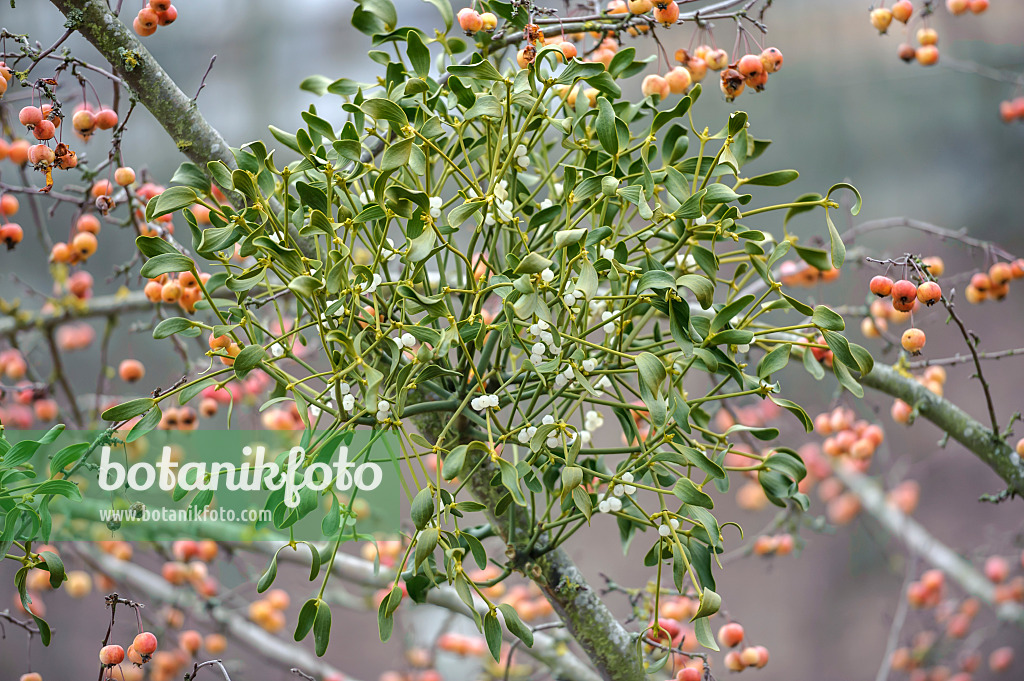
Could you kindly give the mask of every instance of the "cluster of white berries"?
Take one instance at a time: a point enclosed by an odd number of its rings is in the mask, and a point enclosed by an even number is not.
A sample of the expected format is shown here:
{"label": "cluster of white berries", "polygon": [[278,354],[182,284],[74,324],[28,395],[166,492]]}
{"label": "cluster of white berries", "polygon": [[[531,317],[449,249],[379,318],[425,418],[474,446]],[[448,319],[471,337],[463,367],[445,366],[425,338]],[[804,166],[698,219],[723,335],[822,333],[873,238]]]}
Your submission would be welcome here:
{"label": "cluster of white berries", "polygon": [[663,523],[658,527],[659,536],[665,537],[669,536],[673,531],[678,529],[679,525],[679,521],[674,518],[670,518],[667,524]]}
{"label": "cluster of white berries", "polygon": [[485,219],[485,224],[492,227],[495,223],[495,213],[498,220],[504,223],[512,222],[513,204],[508,198],[508,180],[502,180],[495,185],[493,193],[495,201],[494,204],[494,213],[488,213]]}
{"label": "cluster of white berries", "polygon": [[531,362],[535,365],[539,364],[544,361],[544,354],[547,350],[556,355],[560,352],[559,346],[555,342],[553,334],[548,330],[550,326],[545,320],[539,320],[530,326],[528,330],[531,335],[539,340],[532,345],[530,357]]}
{"label": "cluster of white berries", "polygon": [[385,261],[389,262],[401,254],[396,249],[394,242],[391,238],[386,238],[385,242],[382,246],[382,256]]}
{"label": "cluster of white berries", "polygon": [[601,320],[604,322],[603,329],[607,334],[612,334],[616,332],[618,328],[615,318],[619,316],[617,313],[605,310],[606,311],[601,312]]}
{"label": "cluster of white berries", "polygon": [[514,152],[514,159],[516,164],[519,169],[524,170],[528,168],[530,164],[530,159],[527,153],[527,149],[525,145],[519,144]]}
{"label": "cluster of white berries", "polygon": [[351,412],[355,405],[355,397],[351,393],[351,386],[346,382],[342,382],[338,384],[337,391],[342,397],[342,409],[346,412]]}
{"label": "cluster of white berries", "polygon": [[620,497],[632,494],[636,492],[636,487],[631,484],[634,480],[632,473],[626,472],[620,476],[622,483],[620,484],[613,483],[609,488],[609,495],[598,504],[598,510],[602,513],[616,512],[622,509],[622,503]]}
{"label": "cluster of white berries", "polygon": [[582,303],[585,298],[584,292],[576,289],[576,282],[570,281],[565,283],[566,284],[562,299],[565,305],[569,308],[573,308]]}
{"label": "cluster of white berries", "polygon": [[580,433],[582,440],[582,444],[587,445],[592,441],[592,434],[604,425],[604,418],[602,414],[594,410],[588,410],[584,416],[584,430]]}
{"label": "cluster of white berries", "polygon": [[429,205],[429,213],[432,218],[437,219],[441,217],[441,207],[443,204],[442,198],[438,196],[433,196],[428,199]]}
{"label": "cluster of white berries", "polygon": [[366,191],[359,194],[359,200],[361,204],[371,203],[375,201],[375,197],[374,193],[372,189]]}
{"label": "cluster of white berries", "polygon": [[488,409],[497,409],[500,405],[500,401],[498,395],[489,395],[485,394],[475,397],[471,402],[471,406],[474,410],[479,412]]}
{"label": "cluster of white berries", "polygon": [[377,410],[376,417],[378,422],[384,422],[391,416],[391,404],[386,400],[382,399],[377,402]]}
{"label": "cluster of white berries", "polygon": [[392,339],[400,348],[411,348],[415,346],[418,340],[409,332],[401,333],[396,332]]}

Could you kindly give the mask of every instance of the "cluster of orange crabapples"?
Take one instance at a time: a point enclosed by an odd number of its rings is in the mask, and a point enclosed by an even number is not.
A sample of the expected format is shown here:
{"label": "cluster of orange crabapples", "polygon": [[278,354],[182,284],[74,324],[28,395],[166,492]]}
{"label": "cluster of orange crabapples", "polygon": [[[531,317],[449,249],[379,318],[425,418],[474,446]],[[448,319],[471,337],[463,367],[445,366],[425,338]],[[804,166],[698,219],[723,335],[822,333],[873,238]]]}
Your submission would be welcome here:
{"label": "cluster of orange crabapples", "polygon": [[971,304],[978,304],[990,300],[1001,301],[1009,294],[1011,280],[1024,278],[1024,257],[1010,262],[997,262],[991,265],[987,272],[978,272],[974,274],[964,292],[965,297]]}
{"label": "cluster of orange crabapples", "polygon": [[[916,309],[918,302],[930,307],[942,300],[942,289],[935,281],[924,281],[919,285],[908,279],[900,279],[896,281],[884,275],[877,275],[871,279],[869,285],[870,291],[881,299],[890,298],[893,309],[899,312],[909,313]],[[908,352],[915,355],[919,355],[926,342],[926,336],[922,330],[914,326],[904,331],[901,337],[901,345]]]}
{"label": "cluster of orange crabapples", "polygon": [[0,351],[0,376],[15,382],[13,388],[0,391],[0,422],[14,428],[30,428],[33,420],[47,424],[57,419],[58,413],[58,406],[46,387],[26,380],[28,365],[20,351],[14,348]]}
{"label": "cluster of orange crabapples", "polygon": [[177,20],[178,12],[174,5],[168,0],[150,0],[148,4],[139,11],[133,22],[133,29],[139,36],[146,37],[153,35],[160,26],[166,26]]}
{"label": "cluster of orange crabapples", "polygon": [[785,261],[780,266],[779,281],[786,287],[811,287],[819,283],[832,283],[840,278],[840,270],[833,268],[822,270],[810,265],[805,265],[792,261]]}
{"label": "cluster of orange crabapples", "polygon": [[1008,124],[1015,121],[1024,120],[1024,96],[1018,97],[1011,100],[1007,100],[1000,103],[1000,116],[1004,123]]}
{"label": "cluster of orange crabapples", "polygon": [[[927,26],[927,18],[932,12],[931,3],[926,2],[923,10],[920,14],[923,24],[916,32],[917,48],[909,42],[901,42],[897,51],[899,58],[908,63],[916,60],[920,65],[931,66],[938,62],[940,54],[938,46],[939,35],[935,29]],[[890,7],[884,7],[884,1],[880,6],[870,10],[870,19],[872,26],[878,30],[880,34],[886,34],[893,21],[907,25],[914,15],[915,9],[912,0],[899,0]],[[981,14],[989,8],[990,0],[946,0],[947,10],[954,15],[960,15],[968,13]]]}
{"label": "cluster of orange crabapples", "polygon": [[174,276],[164,274],[149,280],[143,290],[148,300],[154,303],[178,304],[183,311],[190,313],[195,312],[195,305],[202,297],[202,290],[198,282],[206,283],[211,275],[207,273],[201,273],[199,279],[191,272],[182,272]]}
{"label": "cluster of orange crabapples", "polygon": [[[923,373],[914,377],[916,381],[932,393],[940,397],[944,395],[944,388],[947,378],[947,374],[943,366],[933,365],[927,367]],[[913,406],[896,397],[890,411],[891,418],[896,422],[905,425],[909,425],[913,416]]]}
{"label": "cluster of orange crabapples", "polygon": [[[970,681],[981,666],[983,657],[969,637],[975,620],[982,607],[977,599],[970,597],[959,601],[949,597],[945,574],[938,569],[929,569],[908,585],[905,596],[909,605],[916,610],[933,611],[936,629],[926,629],[915,633],[910,646],[899,647],[893,651],[890,661],[893,670],[908,673],[911,681],[929,681],[933,679],[944,679],[950,681]],[[1012,570],[1009,559],[996,555],[987,558],[983,568],[984,575],[994,585],[995,603],[1024,602],[1024,576],[1010,577]],[[1005,646],[990,651],[987,668],[994,673],[1008,672],[1013,664],[1015,655],[1013,647]],[[954,642],[966,640],[969,647],[961,651],[956,660],[956,669],[942,664],[942,657],[952,650]],[[1024,569],[1024,553],[1019,560]]]}
{"label": "cluster of orange crabapples", "polygon": [[[662,100],[672,95],[685,94],[693,83],[702,81],[709,71],[721,71],[720,88],[730,102],[748,87],[756,91],[763,91],[771,74],[781,70],[784,60],[782,52],[774,47],[769,47],[756,54],[746,54],[731,62],[727,51],[703,43],[691,52],[685,49],[678,49],[674,57],[680,65],[671,69],[665,74],[648,74],[641,83],[643,96],[657,96]],[[651,13],[653,21],[667,27],[675,23],[679,17],[679,6],[675,1],[641,0],[613,0],[607,4],[606,13],[611,16],[632,14],[637,17]],[[569,60],[580,54],[576,44],[563,36],[545,37],[540,28],[534,25],[528,25],[525,32],[527,45],[517,52],[517,64],[525,70],[535,59],[538,46],[553,45],[557,47],[563,60]],[[470,35],[480,31],[493,31],[497,23],[496,17],[490,12],[480,13],[470,8],[465,8],[458,13],[459,26]],[[619,49],[619,41],[612,35],[593,34],[602,41],[586,59],[591,62],[603,63],[607,68]],[[635,36],[650,29],[649,24],[639,24],[628,31]],[[584,90],[591,107],[596,105],[597,89]],[[575,106],[578,91],[574,88],[567,95],[568,106]],[[578,41],[583,39],[583,34],[573,34],[572,38]]]}

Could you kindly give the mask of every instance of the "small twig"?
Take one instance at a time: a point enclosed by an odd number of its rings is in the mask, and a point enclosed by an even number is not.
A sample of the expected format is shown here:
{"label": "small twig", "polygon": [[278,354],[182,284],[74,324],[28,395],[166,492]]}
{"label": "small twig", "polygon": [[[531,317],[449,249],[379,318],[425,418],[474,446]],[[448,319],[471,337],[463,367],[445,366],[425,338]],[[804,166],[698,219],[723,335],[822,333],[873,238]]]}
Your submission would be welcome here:
{"label": "small twig", "polygon": [[211,59],[209,63],[208,67],[202,79],[198,89],[195,95],[192,99],[193,103],[197,102],[198,97],[204,87],[205,87],[207,78],[212,69],[217,56],[218,55],[214,54]]}
{"label": "small twig", "polygon": [[184,676],[185,681],[193,681],[199,669],[209,666],[214,666],[218,667],[226,680],[227,681],[232,681],[221,660],[215,659],[216,660],[211,660],[200,663],[195,663],[192,672]]}
{"label": "small twig", "polygon": [[907,563],[906,572],[898,601],[897,609],[893,619],[881,665],[876,676],[876,681],[887,681],[891,668],[892,655],[898,644],[901,632],[909,610],[909,602],[906,596],[909,588],[913,582],[916,571],[917,556],[912,552]]}
{"label": "small twig", "polygon": [[[974,361],[973,357],[969,357],[958,354],[952,357],[932,359],[924,359],[910,362],[906,365],[911,369],[918,369],[930,366],[955,365]],[[996,360],[1007,357],[1013,356],[1024,355],[1024,348],[1016,348],[1007,350],[992,352],[982,352],[978,353],[978,359],[985,360]]]}
{"label": "small twig", "polygon": [[300,669],[294,667],[290,669],[291,673],[301,677],[309,681],[316,681],[314,677],[306,673]]}

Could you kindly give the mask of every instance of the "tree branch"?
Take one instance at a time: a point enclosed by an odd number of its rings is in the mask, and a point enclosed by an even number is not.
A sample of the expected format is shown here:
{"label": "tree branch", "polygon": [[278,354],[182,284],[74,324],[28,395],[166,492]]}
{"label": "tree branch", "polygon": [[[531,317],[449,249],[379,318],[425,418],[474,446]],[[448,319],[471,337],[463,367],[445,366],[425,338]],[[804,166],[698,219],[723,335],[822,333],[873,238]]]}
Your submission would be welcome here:
{"label": "tree branch", "polygon": [[924,386],[898,372],[892,367],[876,363],[870,373],[861,377],[861,383],[865,386],[903,400],[917,409],[919,413],[973,453],[1005,481],[1011,492],[1024,496],[1024,465],[1021,458],[1001,436],[987,428],[953,403],[934,394]]}
{"label": "tree branch", "polygon": [[16,311],[0,310],[10,316],[0,320],[0,335],[10,335],[20,331],[31,329],[49,330],[69,320],[109,316],[151,310],[154,304],[147,299],[142,291],[137,291],[122,295],[112,295],[99,297],[89,300],[87,306],[80,309],[68,307],[51,314],[36,314],[25,311]]}
{"label": "tree branch", "polygon": [[119,73],[125,86],[129,88],[142,105],[147,108],[175,142],[179,150],[205,170],[208,161],[220,160],[231,168],[237,167],[225,139],[204,118],[193,101],[183,92],[131,31],[111,10],[104,0],[51,0],[55,7],[68,18],[70,26],[81,33]]}
{"label": "tree branch", "polygon": [[968,594],[980,600],[992,608],[1001,620],[1014,623],[1024,629],[1024,608],[1015,603],[997,603],[995,599],[995,586],[967,561],[956,552],[935,538],[918,522],[887,503],[883,492],[879,486],[864,475],[841,465],[833,465],[833,471],[837,478],[860,499],[862,508],[870,514],[888,533],[902,541],[912,553],[917,555],[934,567],[941,570],[957,583]]}

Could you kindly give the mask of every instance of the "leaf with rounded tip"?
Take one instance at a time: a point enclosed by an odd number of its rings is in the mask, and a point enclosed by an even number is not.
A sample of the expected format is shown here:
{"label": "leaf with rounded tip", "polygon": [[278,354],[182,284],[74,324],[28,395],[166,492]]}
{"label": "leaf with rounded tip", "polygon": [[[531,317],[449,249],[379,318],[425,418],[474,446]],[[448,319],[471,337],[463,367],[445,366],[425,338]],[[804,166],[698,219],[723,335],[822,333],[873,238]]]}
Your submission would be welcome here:
{"label": "leaf with rounded tip", "polygon": [[150,279],[158,277],[163,274],[191,271],[193,267],[193,261],[186,256],[179,253],[165,253],[150,258],[142,267],[140,271],[141,276]]}

